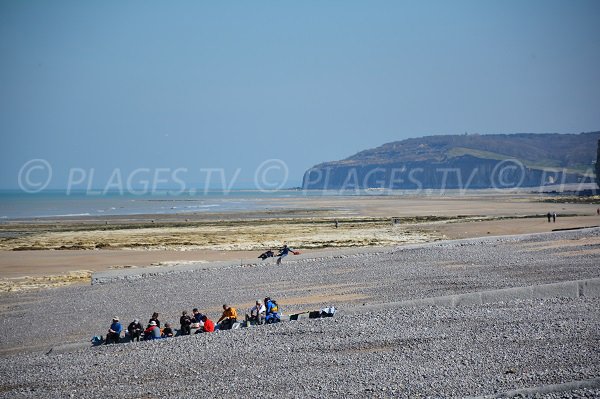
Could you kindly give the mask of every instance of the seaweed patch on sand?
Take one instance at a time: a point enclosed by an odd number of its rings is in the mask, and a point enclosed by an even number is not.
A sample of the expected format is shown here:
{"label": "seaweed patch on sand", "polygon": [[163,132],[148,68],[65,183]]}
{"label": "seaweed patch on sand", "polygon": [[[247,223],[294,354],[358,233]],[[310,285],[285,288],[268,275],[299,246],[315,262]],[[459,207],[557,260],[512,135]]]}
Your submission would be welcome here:
{"label": "seaweed patch on sand", "polygon": [[89,284],[91,281],[91,276],[93,272],[89,270],[81,270],[77,271],[72,271],[65,274],[36,277],[26,276],[19,278],[9,278],[0,280],[0,292],[15,292],[42,289],[61,287],[74,284]]}
{"label": "seaweed patch on sand", "polygon": [[184,251],[201,249],[227,251],[240,250],[260,250],[280,246],[285,243],[302,248],[381,246],[409,243],[419,243],[439,239],[436,234],[408,230],[402,227],[419,221],[412,218],[393,223],[391,218],[355,218],[340,219],[336,229],[334,220],[319,218],[264,220],[246,220],[199,223],[189,226],[166,224],[159,226],[134,227],[127,225],[106,229],[93,225],[84,230],[79,226],[71,230],[64,226],[59,230],[44,228],[30,227],[30,234],[0,239],[0,250],[19,250],[130,249],[158,250],[171,249]]}

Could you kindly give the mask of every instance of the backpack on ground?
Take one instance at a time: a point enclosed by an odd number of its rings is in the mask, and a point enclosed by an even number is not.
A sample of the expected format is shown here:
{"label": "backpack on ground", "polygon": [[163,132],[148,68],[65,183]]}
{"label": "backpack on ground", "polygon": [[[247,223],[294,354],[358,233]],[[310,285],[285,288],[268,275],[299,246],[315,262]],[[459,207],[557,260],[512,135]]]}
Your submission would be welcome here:
{"label": "backpack on ground", "polygon": [[320,310],[321,317],[333,317],[336,312],[336,308],[333,306],[329,306],[331,307],[324,308]]}
{"label": "backpack on ground", "polygon": [[93,336],[91,340],[92,345],[94,345],[94,346],[102,344],[104,341],[102,336]]}

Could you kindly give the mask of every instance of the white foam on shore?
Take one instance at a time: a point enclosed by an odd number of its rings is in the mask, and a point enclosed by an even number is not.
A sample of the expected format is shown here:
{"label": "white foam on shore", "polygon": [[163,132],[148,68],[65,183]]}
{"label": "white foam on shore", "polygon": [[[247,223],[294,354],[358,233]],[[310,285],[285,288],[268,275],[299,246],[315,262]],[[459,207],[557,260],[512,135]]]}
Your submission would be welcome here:
{"label": "white foam on shore", "polygon": [[44,218],[63,217],[74,217],[87,216],[91,216],[91,214],[89,213],[76,213],[72,214],[68,214],[50,215],[42,215],[36,216],[34,217],[40,218]]}

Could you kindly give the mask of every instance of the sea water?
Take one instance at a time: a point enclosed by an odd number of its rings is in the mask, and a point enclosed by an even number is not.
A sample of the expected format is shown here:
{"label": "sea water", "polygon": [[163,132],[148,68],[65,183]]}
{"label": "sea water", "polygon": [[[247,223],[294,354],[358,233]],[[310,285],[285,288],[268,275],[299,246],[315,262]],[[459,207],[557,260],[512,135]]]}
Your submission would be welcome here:
{"label": "sea water", "polygon": [[67,217],[96,217],[100,216],[177,214],[211,212],[257,211],[283,207],[280,200],[286,198],[301,198],[309,196],[318,196],[355,195],[354,190],[348,193],[315,191],[289,190],[267,191],[251,190],[205,191],[198,193],[175,193],[164,191],[140,194],[135,193],[74,191],[52,190],[31,194],[16,190],[0,190],[0,222],[4,220]]}

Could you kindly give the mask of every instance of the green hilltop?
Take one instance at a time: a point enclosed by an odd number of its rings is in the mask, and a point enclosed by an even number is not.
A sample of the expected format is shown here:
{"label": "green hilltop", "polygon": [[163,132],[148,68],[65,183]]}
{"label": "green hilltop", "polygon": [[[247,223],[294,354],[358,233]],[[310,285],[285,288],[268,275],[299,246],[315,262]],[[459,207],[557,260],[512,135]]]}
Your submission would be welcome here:
{"label": "green hilltop", "polygon": [[[315,166],[305,173],[303,185],[306,188],[343,188],[349,182],[348,173],[357,173],[353,183],[353,188],[359,187],[364,188],[382,186],[389,188],[411,188],[410,185],[396,182],[390,170],[399,168],[408,169],[424,169],[420,182],[423,187],[439,187],[441,183],[438,171],[453,167],[467,177],[476,172],[475,181],[476,187],[492,187],[494,166],[506,160],[515,160],[526,168],[526,175],[523,181],[525,186],[550,183],[546,180],[548,171],[557,171],[561,174],[554,176],[551,181],[576,182],[582,181],[582,176],[593,174],[596,157],[596,149],[600,136],[599,132],[572,134],[540,133],[490,134],[439,135],[414,138],[388,143],[375,148],[362,151],[343,160],[322,163]],[[323,176],[327,170],[327,178],[320,181],[308,174],[316,172]],[[370,173],[376,167],[382,177],[375,181]],[[389,184],[380,184],[384,179],[390,179]]]}

